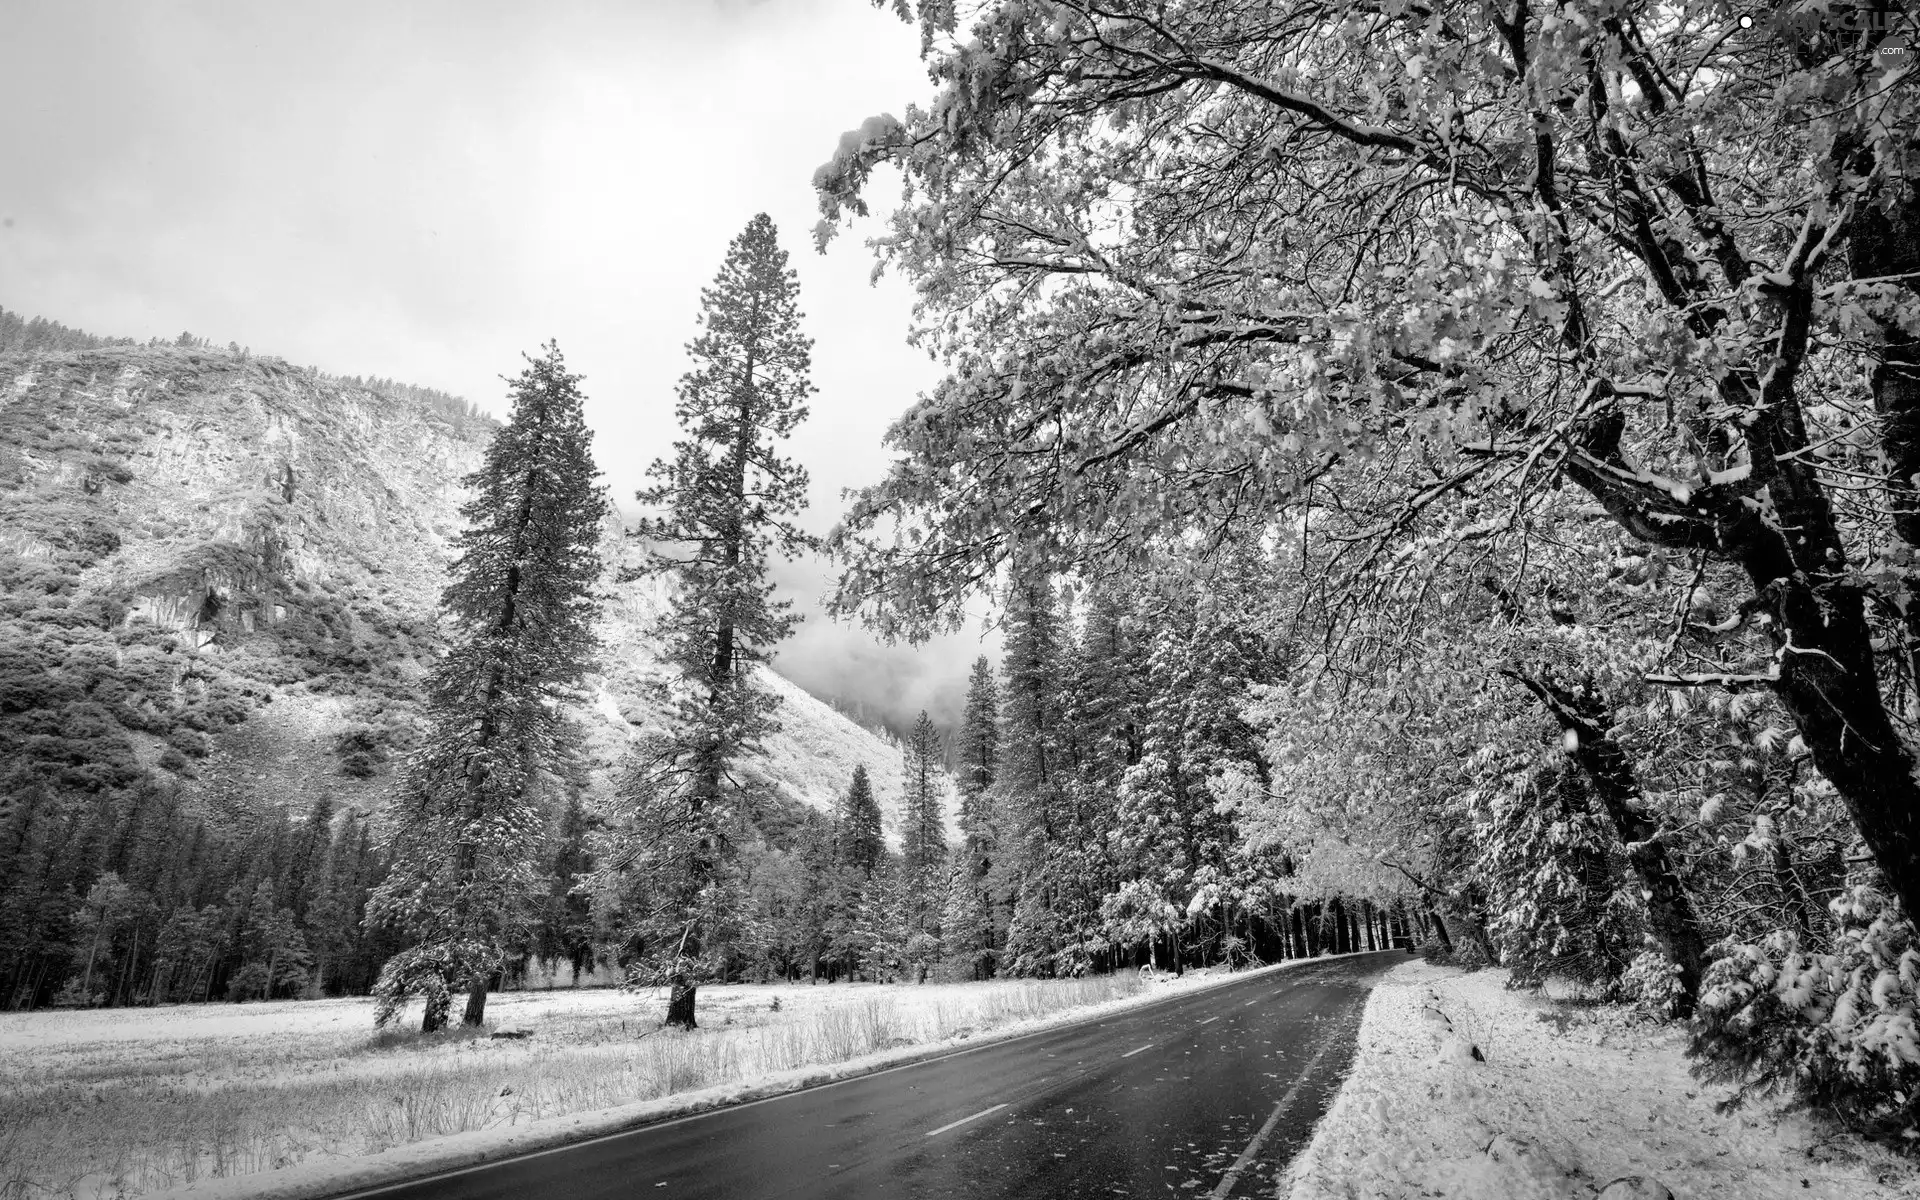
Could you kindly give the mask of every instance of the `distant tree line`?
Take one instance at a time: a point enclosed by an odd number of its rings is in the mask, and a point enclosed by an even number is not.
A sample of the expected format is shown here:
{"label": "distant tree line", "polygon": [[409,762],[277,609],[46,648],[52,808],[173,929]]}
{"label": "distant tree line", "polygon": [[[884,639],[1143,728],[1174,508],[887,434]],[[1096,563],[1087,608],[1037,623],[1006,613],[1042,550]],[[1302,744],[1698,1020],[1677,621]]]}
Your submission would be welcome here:
{"label": "distant tree line", "polygon": [[68,351],[94,349],[108,346],[136,344],[132,339],[102,337],[74,329],[43,317],[26,318],[20,313],[0,308],[0,353],[29,353],[39,351]]}
{"label": "distant tree line", "polygon": [[8,1007],[121,1005],[366,991],[393,938],[361,925],[366,896],[387,870],[365,819],[321,803],[296,823],[271,810],[243,831],[185,810],[176,789],[156,781],[122,789],[67,793],[39,781],[21,785],[16,775],[0,836],[0,991]]}

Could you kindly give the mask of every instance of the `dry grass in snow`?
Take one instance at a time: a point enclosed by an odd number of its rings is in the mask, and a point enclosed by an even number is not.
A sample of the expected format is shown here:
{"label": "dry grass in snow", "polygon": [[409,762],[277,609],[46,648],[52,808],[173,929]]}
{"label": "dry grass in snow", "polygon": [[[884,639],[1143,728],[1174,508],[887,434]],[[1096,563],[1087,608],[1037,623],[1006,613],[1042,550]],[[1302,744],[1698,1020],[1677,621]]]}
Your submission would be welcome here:
{"label": "dry grass in snow", "polygon": [[111,1197],[378,1151],[428,1138],[615,1106],[909,1046],[936,1043],[1154,990],[1135,975],[1073,981],[908,985],[744,985],[701,989],[699,1031],[660,1031],[663,997],[606,990],[503,993],[489,1001],[489,1028],[532,1030],[527,1041],[500,1041],[459,1031],[430,1036],[372,1029],[372,1002],[364,999],[0,1014],[0,1198]]}
{"label": "dry grass in snow", "polygon": [[1367,1002],[1354,1069],[1306,1149],[1289,1169],[1280,1194],[1298,1200],[1586,1200],[1616,1178],[1638,1175],[1657,1179],[1682,1200],[1889,1200],[1920,1195],[1920,1168],[1844,1135],[1820,1134],[1806,1118],[1751,1108],[1720,1116],[1714,1108],[1724,1093],[1690,1078],[1677,1029],[1639,1023],[1621,1008],[1559,1006],[1544,998],[1506,990],[1503,970],[1468,974],[1415,961],[1388,973]]}

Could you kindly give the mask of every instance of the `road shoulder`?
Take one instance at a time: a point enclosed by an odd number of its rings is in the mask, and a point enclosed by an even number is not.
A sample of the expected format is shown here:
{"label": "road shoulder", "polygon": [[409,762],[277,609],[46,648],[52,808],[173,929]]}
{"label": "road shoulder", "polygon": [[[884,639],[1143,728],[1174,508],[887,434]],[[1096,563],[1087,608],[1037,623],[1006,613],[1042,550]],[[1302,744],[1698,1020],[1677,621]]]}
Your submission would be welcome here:
{"label": "road shoulder", "polygon": [[1308,1146],[1284,1173],[1278,1194],[1290,1200],[1501,1197],[1586,1200],[1612,1180],[1637,1174],[1659,1180],[1679,1198],[1739,1196],[1746,1200],[1888,1200],[1920,1194],[1920,1167],[1857,1140],[1820,1134],[1807,1119],[1756,1106],[1722,1115],[1714,1110],[1724,1092],[1690,1078],[1679,1027],[1641,1024],[1620,1009],[1559,1007],[1544,998],[1505,989],[1505,971],[1463,972],[1415,961],[1401,965],[1380,979],[1365,1007],[1353,1069]]}

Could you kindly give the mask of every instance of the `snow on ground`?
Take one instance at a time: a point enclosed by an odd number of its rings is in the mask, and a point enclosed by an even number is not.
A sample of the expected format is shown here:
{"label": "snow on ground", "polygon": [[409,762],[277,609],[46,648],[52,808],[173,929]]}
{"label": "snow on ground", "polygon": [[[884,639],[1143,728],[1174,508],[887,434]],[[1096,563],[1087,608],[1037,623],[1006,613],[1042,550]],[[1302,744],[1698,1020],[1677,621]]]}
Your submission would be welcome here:
{"label": "snow on ground", "polygon": [[533,1032],[525,1041],[494,1041],[457,1030],[423,1039],[406,1028],[374,1033],[368,999],[0,1014],[0,1195],[89,1198],[140,1194],[191,1183],[191,1196],[323,1195],[341,1187],[499,1157],[505,1153],[856,1074],[907,1059],[1016,1034],[1233,978],[1217,970],[1149,981],[1131,975],[1059,982],[999,981],[980,984],[743,985],[700,989],[700,1031],[659,1031],[665,997],[606,989],[501,993],[488,1001],[489,1027]]}
{"label": "snow on ground", "polygon": [[1721,1116],[1713,1108],[1726,1092],[1691,1079],[1677,1028],[1640,1023],[1618,1008],[1557,1006],[1545,998],[1505,989],[1505,971],[1470,973],[1413,961],[1385,975],[1366,1005],[1354,1069],[1306,1149],[1284,1174],[1278,1194],[1291,1200],[1584,1200],[1615,1179],[1640,1174],[1660,1181],[1680,1200],[1893,1200],[1920,1196],[1920,1167],[1844,1135],[1818,1133],[1808,1119],[1754,1106]]}

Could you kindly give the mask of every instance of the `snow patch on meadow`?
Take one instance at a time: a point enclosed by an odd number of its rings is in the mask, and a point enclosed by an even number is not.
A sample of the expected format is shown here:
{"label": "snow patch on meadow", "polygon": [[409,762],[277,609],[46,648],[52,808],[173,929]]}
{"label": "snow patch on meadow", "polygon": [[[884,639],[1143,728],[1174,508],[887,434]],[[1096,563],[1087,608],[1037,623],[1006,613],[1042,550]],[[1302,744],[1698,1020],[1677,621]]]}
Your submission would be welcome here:
{"label": "snow patch on meadow", "polygon": [[1754,1107],[1718,1115],[1714,1106],[1726,1093],[1690,1077],[1678,1029],[1638,1022],[1621,1009],[1559,1007],[1543,997],[1507,990],[1504,970],[1471,973],[1413,961],[1383,976],[1366,1004],[1354,1067],[1310,1143],[1284,1174],[1278,1195],[1296,1200],[1587,1200],[1613,1180],[1635,1175],[1656,1178],[1680,1200],[1892,1200],[1920,1195],[1920,1168],[1856,1139],[1817,1131],[1806,1117]]}

